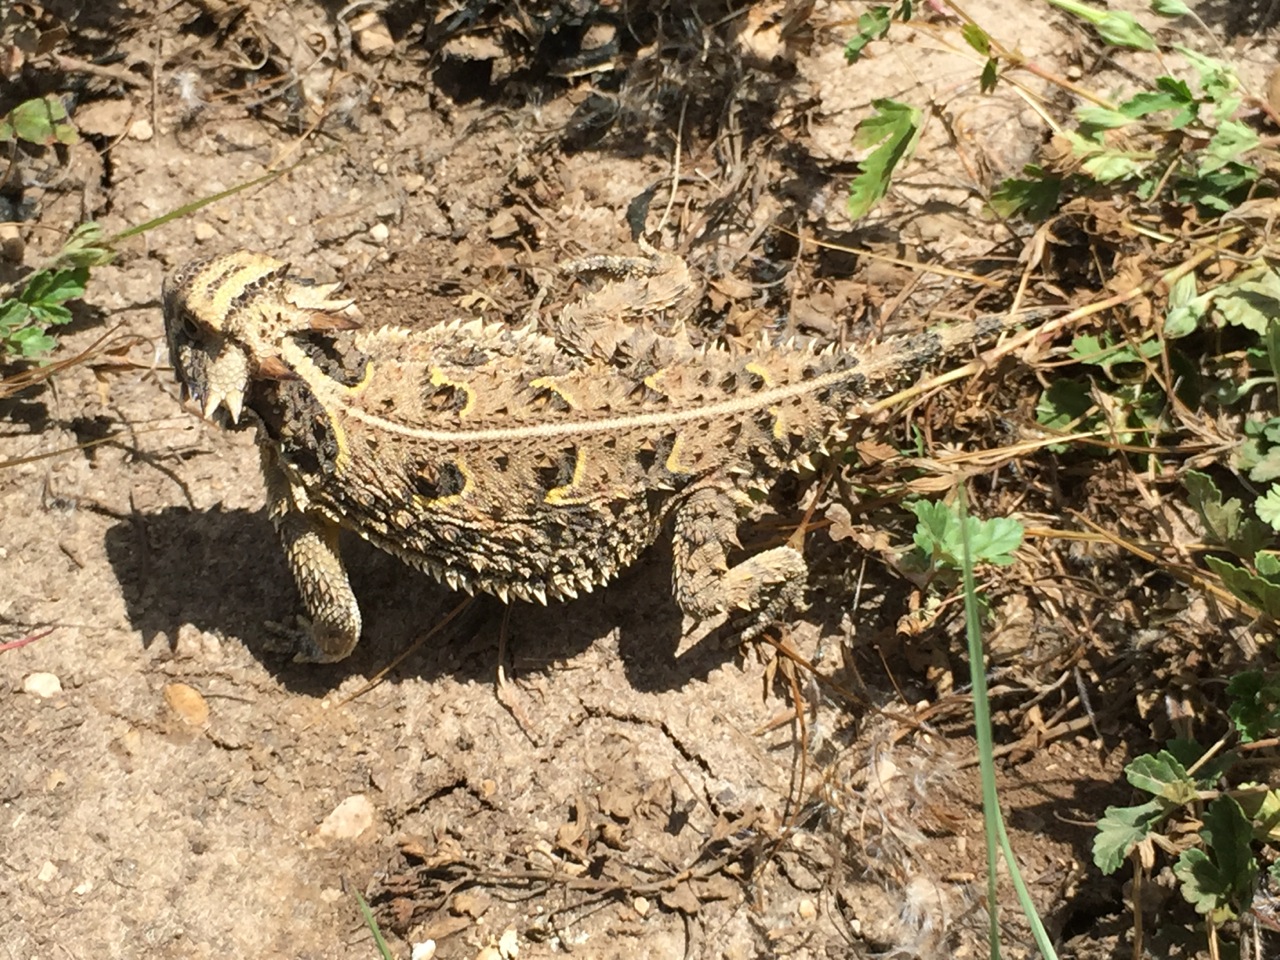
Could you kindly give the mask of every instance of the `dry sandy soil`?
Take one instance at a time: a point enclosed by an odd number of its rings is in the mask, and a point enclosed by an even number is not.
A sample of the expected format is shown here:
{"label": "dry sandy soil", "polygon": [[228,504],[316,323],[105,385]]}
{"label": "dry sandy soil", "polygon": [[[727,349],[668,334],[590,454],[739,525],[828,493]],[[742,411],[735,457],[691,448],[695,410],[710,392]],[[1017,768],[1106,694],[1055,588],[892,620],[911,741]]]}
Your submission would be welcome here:
{"label": "dry sandy soil", "polygon": [[[983,213],[990,186],[1034,158],[1048,134],[1031,100],[1062,117],[1071,103],[1028,74],[985,95],[953,22],[921,3],[930,30],[907,31],[855,67],[842,57],[861,3],[694,4],[476,3],[440,6],[205,0],[156,5],[126,2],[13,7],[3,43],[40,36],[0,107],[46,91],[68,94],[82,143],[24,155],[0,220],[19,220],[29,266],[85,218],[116,232],[277,170],[285,174],[121,242],[118,260],[97,270],[62,348],[68,356],[110,331],[115,348],[0,406],[0,642],[40,637],[0,655],[0,958],[376,957],[354,894],[365,895],[398,957],[431,940],[439,957],[961,957],[985,955],[984,849],[958,608],[922,610],[924,594],[889,561],[910,543],[910,514],[886,501],[809,538],[812,607],[766,641],[686,640],[663,544],[606,591],[547,609],[480,598],[366,691],[367,681],[440,622],[460,598],[357,541],[346,544],[367,627],[355,655],[337,666],[294,665],[275,623],[292,619],[299,605],[265,513],[252,432],[221,432],[182,407],[165,356],[159,302],[162,275],[191,258],[246,247],[264,250],[312,276],[345,280],[371,316],[416,323],[483,313],[515,318],[568,257],[637,251],[635,232],[686,256],[705,283],[703,337],[745,338],[765,329],[844,342],[1009,300],[909,266],[918,260],[977,272],[1016,261],[1030,236]],[[1065,957],[1130,956],[1131,913],[1121,878],[1103,878],[1090,862],[1093,825],[1108,804],[1130,802],[1122,764],[1170,734],[1169,706],[1185,688],[1162,663],[1193,674],[1215,656],[1151,614],[1152,574],[1121,555],[1030,542],[1019,565],[993,580],[993,680],[1008,828],[1035,901]],[[929,452],[1007,442],[1029,417],[1036,378],[1014,358],[976,382],[868,425],[869,451],[927,440]],[[1042,65],[1098,86],[1159,67],[1149,59],[1102,60],[1092,39],[1040,3],[981,0],[967,12]],[[855,124],[884,96],[927,108],[919,153],[873,216],[854,224],[845,213]],[[1106,477],[1043,457],[973,478],[980,510],[1047,527],[1089,504]],[[1245,72],[1263,76],[1276,45],[1205,3]],[[749,534],[755,545],[792,528],[813,488],[785,483],[779,513]],[[1026,926],[1003,891],[1006,956],[1032,955]],[[1153,892],[1147,919],[1186,908],[1167,889]],[[61,691],[30,692],[36,673],[55,674]]]}

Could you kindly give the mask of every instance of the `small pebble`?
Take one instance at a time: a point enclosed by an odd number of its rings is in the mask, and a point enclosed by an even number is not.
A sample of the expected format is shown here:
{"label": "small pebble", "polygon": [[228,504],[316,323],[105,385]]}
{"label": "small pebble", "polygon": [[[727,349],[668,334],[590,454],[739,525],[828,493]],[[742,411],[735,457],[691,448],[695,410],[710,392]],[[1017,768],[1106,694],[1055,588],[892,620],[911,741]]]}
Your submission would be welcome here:
{"label": "small pebble", "polygon": [[502,960],[502,956],[499,950],[493,946],[486,946],[477,953],[475,960]]}
{"label": "small pebble", "polygon": [[193,230],[194,236],[197,242],[205,242],[216,237],[217,233],[214,227],[206,222],[202,221],[196,223]]}
{"label": "small pebble", "polygon": [[154,132],[151,122],[144,117],[133,122],[130,126],[128,132],[128,136],[132,139],[140,141],[149,141],[154,136]]}
{"label": "small pebble", "polygon": [[378,243],[383,243],[387,241],[390,231],[388,226],[383,223],[378,223],[369,229],[369,234],[372,240]]}
{"label": "small pebble", "polygon": [[813,900],[805,898],[800,900],[797,906],[797,912],[801,919],[808,921],[812,921],[817,915],[817,907]]}
{"label": "small pebble", "polygon": [[373,803],[363,793],[346,798],[333,809],[325,818],[317,830],[316,837],[320,840],[347,840],[356,838],[373,825],[375,814]]}
{"label": "small pebble", "polygon": [[515,960],[519,952],[519,944],[516,929],[508,927],[499,938],[498,949],[501,955],[504,960]]}
{"label": "small pebble", "polygon": [[646,916],[651,908],[650,901],[644,897],[637,897],[633,899],[632,906],[636,913],[642,917]]}
{"label": "small pebble", "polygon": [[38,672],[27,675],[23,682],[23,690],[38,697],[47,699],[62,694],[62,688],[59,678],[52,673]]}
{"label": "small pebble", "polygon": [[208,722],[210,713],[207,702],[197,690],[185,683],[176,682],[167,684],[164,689],[164,699],[169,708],[186,724],[192,726],[202,726]]}
{"label": "small pebble", "polygon": [[418,943],[414,943],[411,948],[411,960],[433,960],[436,954],[436,944],[434,940],[428,940]]}

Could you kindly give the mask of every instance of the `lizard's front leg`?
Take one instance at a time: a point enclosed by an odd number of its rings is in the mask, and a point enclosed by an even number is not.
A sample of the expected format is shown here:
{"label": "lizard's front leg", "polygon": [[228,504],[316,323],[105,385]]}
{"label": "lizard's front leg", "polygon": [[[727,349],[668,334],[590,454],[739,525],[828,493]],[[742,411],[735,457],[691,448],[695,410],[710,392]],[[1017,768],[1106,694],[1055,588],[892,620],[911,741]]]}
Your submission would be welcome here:
{"label": "lizard's front leg", "polygon": [[260,444],[262,467],[266,484],[268,513],[282,545],[287,564],[294,578],[310,621],[310,638],[302,641],[296,660],[302,662],[334,662],[348,657],[359,640],[362,624],[360,610],[339,553],[339,525],[297,506],[287,477],[273,448],[267,444]]}

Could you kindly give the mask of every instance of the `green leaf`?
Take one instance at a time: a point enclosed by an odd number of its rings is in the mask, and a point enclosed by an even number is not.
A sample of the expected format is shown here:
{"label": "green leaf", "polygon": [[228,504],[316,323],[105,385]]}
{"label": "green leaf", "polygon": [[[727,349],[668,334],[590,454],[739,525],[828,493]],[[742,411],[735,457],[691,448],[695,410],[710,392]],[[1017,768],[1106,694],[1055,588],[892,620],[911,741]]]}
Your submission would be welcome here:
{"label": "green leaf", "polygon": [[[944,502],[934,502],[921,500],[912,505],[918,521],[913,541],[922,558],[940,567],[960,570],[963,554],[962,521],[958,512]],[[1014,561],[1013,551],[1021,544],[1024,532],[1021,523],[1011,518],[996,518],[984,520],[971,516],[963,518],[964,529],[968,534],[971,558],[974,562],[1007,565]]]}
{"label": "green leaf", "polygon": [[855,219],[865,216],[887,192],[892,172],[903,159],[913,151],[919,135],[920,111],[914,107],[887,99],[877,99],[871,103],[877,113],[858,124],[853,140],[854,147],[861,149],[876,147],[862,163],[862,172],[855,177],[851,184],[848,206],[849,215]]}
{"label": "green leaf", "polygon": [[1218,575],[1228,590],[1238,598],[1274,620],[1280,620],[1280,583],[1250,572],[1242,567],[1216,556],[1208,555],[1205,559],[1206,568]]}
{"label": "green leaf", "polygon": [[1280,794],[1267,785],[1246,782],[1239,785],[1233,794],[1251,825],[1254,839],[1266,843],[1274,843],[1280,839]]}
{"label": "green leaf", "polygon": [[69,121],[65,105],[57,98],[51,95],[41,99],[32,99],[19,104],[8,114],[7,125],[13,132],[8,139],[16,138],[40,145],[49,145],[55,143],[71,144],[78,141],[78,134]]}
{"label": "green leaf", "polygon": [[987,33],[975,23],[969,22],[962,27],[962,37],[969,46],[984,57],[990,57],[990,39]]}
{"label": "green leaf", "polygon": [[1257,865],[1251,851],[1252,827],[1238,803],[1231,796],[1223,795],[1213,800],[1206,809],[1200,834],[1205,846],[1212,854],[1194,848],[1184,851],[1174,866],[1174,873],[1182,883],[1182,895],[1199,913],[1208,914],[1223,908],[1245,909],[1251,899],[1257,875]]}
{"label": "green leaf", "polygon": [[1256,132],[1250,127],[1238,121],[1225,119],[1220,125],[1202,154],[1204,158],[1199,165],[1199,172],[1205,173],[1219,169],[1229,163],[1238,162],[1243,154],[1256,148],[1260,141]]}
{"label": "green leaf", "polygon": [[1268,579],[1273,579],[1280,583],[1280,555],[1272,551],[1262,550],[1257,553],[1254,558],[1254,565],[1259,574]]}
{"label": "green leaf", "polygon": [[1182,806],[1197,798],[1197,784],[1189,775],[1181,762],[1169,750],[1161,750],[1155,755],[1145,754],[1136,758],[1125,767],[1126,778],[1134,787],[1152,794],[1170,806]]}
{"label": "green leaf", "polygon": [[1022,543],[1024,532],[1023,525],[1015,519],[1007,517],[997,517],[986,520],[970,517],[966,519],[971,530],[970,547],[974,562],[987,562],[1003,566],[1012,564],[1015,559],[1013,553]]}
{"label": "green leaf", "polygon": [[16,347],[18,352],[25,357],[34,357],[49,353],[56,345],[56,340],[42,332],[38,327],[30,326],[18,330],[7,337],[10,348]]}
{"label": "green leaf", "polygon": [[1071,356],[1079,362],[1100,367],[1113,379],[1118,379],[1114,369],[1117,365],[1136,364],[1160,355],[1163,348],[1158,339],[1151,339],[1135,345],[1125,342],[1113,344],[1094,335],[1079,335],[1073,339]]}
{"label": "green leaf", "polygon": [[1224,503],[1221,494],[1213,480],[1206,474],[1196,471],[1187,471],[1182,480],[1189,494],[1190,505],[1200,516],[1210,538],[1232,550],[1237,556],[1251,557],[1272,541],[1273,536],[1266,527],[1244,516],[1242,502],[1234,497]]}
{"label": "green leaf", "polygon": [[1275,530],[1280,531],[1280,487],[1270,486],[1266,493],[1255,502],[1254,509],[1260,519]]}
{"label": "green leaf", "polygon": [[1084,161],[1080,168],[1100,184],[1107,184],[1137,176],[1142,172],[1144,165],[1132,156],[1116,151],[1105,151]]}
{"label": "green leaf", "polygon": [[[1037,422],[1052,430],[1065,431],[1077,425],[1083,427],[1097,419],[1096,413],[1089,415],[1095,406],[1086,384],[1076,380],[1060,379],[1055,381],[1042,394],[1037,404],[1035,414]],[[1067,444],[1052,444],[1048,447],[1052,452],[1061,453],[1068,449]]]}
{"label": "green leaf", "polygon": [[67,300],[83,297],[89,274],[87,266],[73,268],[53,271],[47,270],[37,271],[28,278],[20,298],[31,305],[42,302],[53,303],[61,303]]}
{"label": "green leaf", "polygon": [[14,299],[10,299],[0,302],[0,336],[5,336],[9,330],[22,326],[28,321],[30,314],[30,307],[24,302]]}
{"label": "green leaf", "polygon": [[1098,830],[1093,842],[1093,862],[1106,875],[1110,875],[1118,869],[1135,846],[1150,835],[1166,814],[1166,808],[1159,801],[1153,800],[1140,805],[1124,807],[1107,807],[1102,818],[1098,822]]}
{"label": "green leaf", "polygon": [[1075,112],[1078,120],[1085,125],[1105,130],[1123,127],[1132,123],[1134,117],[1120,110],[1096,105],[1087,105],[1078,108]]}
{"label": "green leaf", "polygon": [[1151,51],[1157,50],[1154,39],[1137,21],[1132,14],[1117,11],[1099,10],[1073,0],[1048,0],[1051,4],[1067,11],[1093,25],[1103,40],[1113,45]]}
{"label": "green leaf", "polygon": [[1149,91],[1136,94],[1120,106],[1119,114],[1127,119],[1135,119],[1164,110],[1183,109],[1190,102],[1195,102],[1188,89],[1185,97],[1169,91]]}
{"label": "green leaf", "polygon": [[1229,885],[1204,851],[1194,848],[1183,851],[1173,868],[1174,875],[1181,881],[1181,893],[1199,914],[1208,914],[1216,910],[1224,898]]}
{"label": "green leaf", "polygon": [[987,94],[996,88],[999,77],[998,61],[994,58],[989,58],[986,61],[980,75],[980,91]]}
{"label": "green leaf", "polygon": [[1232,677],[1227,686],[1227,693],[1232,699],[1227,711],[1243,742],[1252,742],[1273,736],[1280,727],[1280,680],[1273,678],[1269,679],[1260,671],[1248,671]]}
{"label": "green leaf", "polygon": [[891,20],[890,8],[886,6],[875,6],[860,16],[857,25],[858,33],[845,44],[844,53],[846,61],[851,64],[859,60],[865,47],[875,40],[883,38],[887,34]]}
{"label": "green leaf", "polygon": [[1280,446],[1273,446],[1266,451],[1248,470],[1249,479],[1256,483],[1265,483],[1280,477]]}
{"label": "green leaf", "polygon": [[1163,16],[1174,17],[1182,16],[1190,14],[1190,10],[1182,0],[1152,0],[1151,9],[1158,14]]}
{"label": "green leaf", "polygon": [[1010,217],[1021,215],[1033,221],[1045,220],[1058,209],[1063,182],[1060,178],[1048,175],[1038,168],[1028,168],[1027,172],[1031,174],[1031,179],[1005,179],[993,192],[990,199],[991,208],[1001,217]]}
{"label": "green leaf", "polygon": [[1166,339],[1179,339],[1194,332],[1207,313],[1208,306],[1213,296],[1212,292],[1197,296],[1197,282],[1194,273],[1189,272],[1178,278],[1170,289],[1169,302],[1169,309],[1166,314],[1163,332]]}
{"label": "green leaf", "polygon": [[72,318],[70,311],[60,304],[47,302],[31,304],[31,315],[33,320],[42,327],[54,326],[69,323]]}

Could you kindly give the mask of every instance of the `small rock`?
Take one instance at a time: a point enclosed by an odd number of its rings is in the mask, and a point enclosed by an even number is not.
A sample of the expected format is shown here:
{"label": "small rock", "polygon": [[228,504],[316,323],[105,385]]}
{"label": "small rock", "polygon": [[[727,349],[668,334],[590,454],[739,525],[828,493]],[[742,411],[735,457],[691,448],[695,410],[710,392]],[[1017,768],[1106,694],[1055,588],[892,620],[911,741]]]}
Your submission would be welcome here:
{"label": "small rock", "polygon": [[382,58],[393,52],[395,44],[386,25],[376,13],[370,12],[353,19],[350,24],[356,46],[365,57],[372,59]]}
{"label": "small rock", "polygon": [[408,174],[402,178],[402,183],[405,190],[410,193],[415,193],[423,188],[426,183],[426,177],[420,174]]}
{"label": "small rock", "polygon": [[491,239],[498,240],[507,239],[516,235],[520,231],[520,226],[515,216],[508,210],[504,209],[498,211],[493,217],[489,225],[489,235]]}
{"label": "small rock", "polygon": [[113,139],[120,137],[124,132],[133,112],[133,106],[129,101],[121,99],[96,101],[76,110],[74,118],[77,127],[82,133]]}
{"label": "small rock", "polygon": [[154,136],[154,132],[151,122],[144,117],[133,122],[130,126],[128,132],[128,136],[132,139],[140,141],[149,141]]}
{"label": "small rock", "polygon": [[37,672],[28,675],[23,682],[23,691],[46,699],[62,694],[62,688],[59,678],[51,673]]}
{"label": "small rock", "polygon": [[456,895],[450,905],[450,911],[456,915],[465,915],[477,920],[489,909],[493,900],[485,893],[474,891],[463,891]]}
{"label": "small rock", "polygon": [[206,242],[217,237],[217,230],[211,225],[203,220],[195,224],[193,232],[196,242]]}
{"label": "small rock", "polygon": [[475,960],[502,960],[502,955],[496,947],[492,946],[486,946],[477,953]]}
{"label": "small rock", "polygon": [[22,263],[25,250],[25,244],[17,223],[2,223],[0,227],[0,257],[12,263]]}
{"label": "small rock", "polygon": [[423,942],[411,944],[411,960],[433,960],[436,954],[436,944],[434,940],[429,939]]}
{"label": "small rock", "polygon": [[208,722],[210,713],[208,705],[202,695],[194,688],[184,683],[176,682],[165,685],[164,698],[169,708],[185,723],[191,726],[202,726]]}
{"label": "small rock", "polygon": [[385,223],[377,223],[370,228],[369,233],[370,237],[374,242],[381,243],[385,243],[389,237],[390,229]]}
{"label": "small rock", "polygon": [[519,952],[519,944],[517,932],[514,928],[509,927],[501,934],[498,944],[498,950],[504,960],[516,960]]}
{"label": "small rock", "polygon": [[37,879],[43,883],[49,883],[57,877],[59,872],[57,866],[50,861],[45,861],[41,867],[37,875]]}
{"label": "small rock", "polygon": [[405,110],[398,104],[390,104],[383,112],[384,117],[389,125],[399,132],[405,128],[407,121],[407,116]]}
{"label": "small rock", "polygon": [[374,805],[366,795],[360,794],[348,797],[338,804],[322,822],[315,833],[318,840],[347,840],[354,839],[371,827],[374,821],[375,813]]}
{"label": "small rock", "polygon": [[647,915],[651,908],[650,902],[646,897],[639,896],[633,899],[632,906],[635,911],[639,916],[643,917]]}
{"label": "small rock", "polygon": [[808,898],[802,898],[797,905],[797,913],[800,918],[805,921],[811,921],[817,917],[817,907],[813,900]]}

